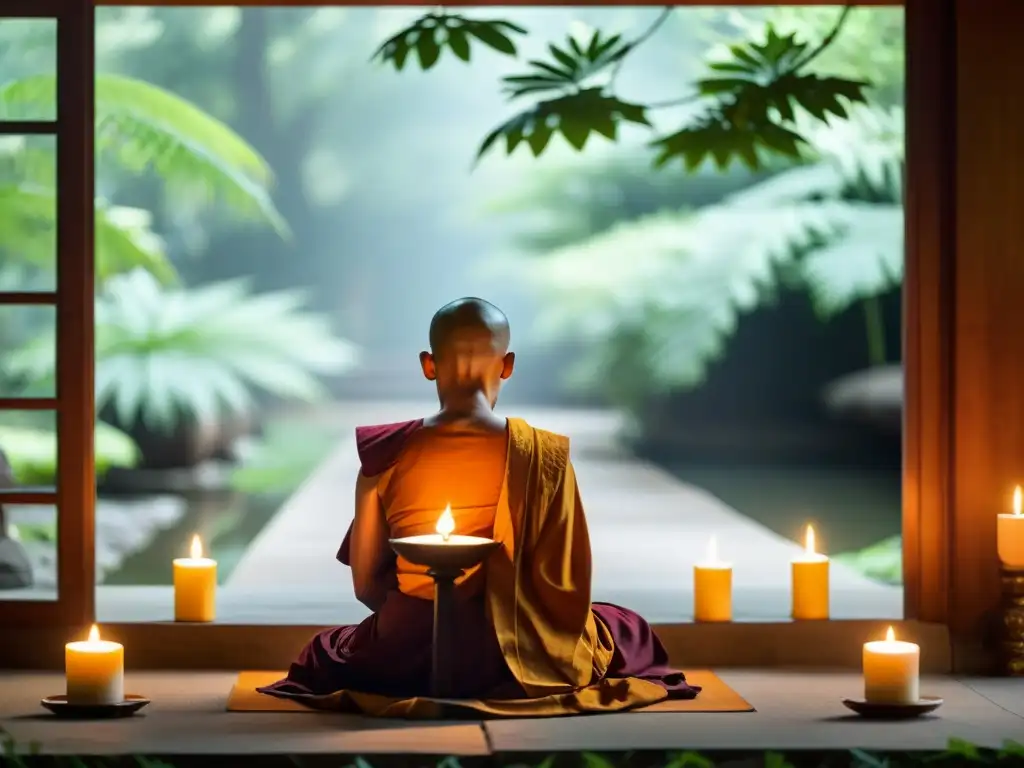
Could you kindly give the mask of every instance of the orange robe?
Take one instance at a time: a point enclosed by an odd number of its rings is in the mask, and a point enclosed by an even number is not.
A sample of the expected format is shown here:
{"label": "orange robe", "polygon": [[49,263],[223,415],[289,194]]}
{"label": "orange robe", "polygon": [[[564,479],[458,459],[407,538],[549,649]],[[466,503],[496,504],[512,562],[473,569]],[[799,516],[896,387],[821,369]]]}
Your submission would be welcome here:
{"label": "orange robe", "polygon": [[[492,538],[496,512],[505,478],[507,439],[506,435],[457,432],[424,428],[418,430],[409,437],[392,466],[377,475],[377,491],[388,525],[390,539],[434,533],[440,512],[450,505],[458,534]],[[404,594],[425,599],[433,599],[434,584],[425,567],[415,565],[398,556],[395,565],[398,587]],[[466,596],[484,591],[484,572],[478,565],[459,578],[460,594]]]}
{"label": "orange robe", "polygon": [[[476,574],[468,572],[461,588],[466,644],[458,653],[466,658],[466,679],[481,681],[472,698],[442,701],[428,697],[429,684],[422,676],[424,639],[429,644],[430,621],[425,621],[433,590],[411,563],[394,562],[400,588],[379,611],[360,625],[329,630],[316,636],[284,679],[261,692],[296,699],[316,708],[355,710],[379,716],[436,717],[451,706],[496,716],[541,716],[614,711],[644,706],[672,697],[694,698],[700,689],[687,685],[682,673],[669,667],[665,650],[644,620],[626,608],[591,602],[591,551],[585,516],[569,454],[568,438],[531,427],[521,419],[509,419],[503,473],[487,473],[487,437],[467,439],[461,466],[450,466],[419,421],[387,426],[358,437],[364,474],[378,477],[378,488],[392,532],[402,535],[429,532],[445,503],[423,491],[438,486],[431,478],[443,477],[462,498],[451,500],[460,533],[490,535],[502,545]],[[496,504],[486,504],[489,483],[499,484]],[[458,510],[457,500],[471,500],[468,513]],[[461,485],[478,459],[472,482]],[[347,536],[338,558],[347,562]],[[422,488],[408,489],[419,474]]]}

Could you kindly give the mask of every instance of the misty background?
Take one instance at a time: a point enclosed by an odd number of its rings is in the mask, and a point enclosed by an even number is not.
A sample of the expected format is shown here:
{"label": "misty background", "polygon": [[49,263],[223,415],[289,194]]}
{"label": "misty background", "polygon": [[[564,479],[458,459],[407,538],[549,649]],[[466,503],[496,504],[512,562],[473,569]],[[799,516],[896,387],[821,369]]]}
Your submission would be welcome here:
{"label": "misty background", "polygon": [[[821,72],[871,80],[869,104],[809,134],[812,147],[804,161],[770,160],[763,169],[652,167],[648,132],[624,128],[615,144],[596,136],[578,153],[557,137],[542,157],[496,151],[475,163],[482,137],[515,111],[501,92],[499,79],[548,54],[548,43],[601,30],[635,39],[649,27],[659,8],[493,8],[465,10],[472,18],[507,19],[527,29],[516,59],[475,45],[468,65],[447,53],[429,73],[410,62],[401,72],[370,59],[382,41],[423,14],[421,8],[100,8],[97,17],[97,250],[98,540],[101,580],[108,584],[165,584],[167,564],[196,530],[218,551],[224,578],[371,408],[360,403],[429,402],[433,394],[416,363],[434,310],[457,297],[475,294],[496,303],[510,316],[518,368],[501,396],[506,407],[587,408],[616,415],[616,448],[708,492],[775,533],[794,538],[809,515],[826,521],[829,543],[874,580],[899,584],[903,97],[902,8],[857,8],[819,65]],[[617,90],[634,102],[653,103],[684,97],[728,43],[757,38],[769,21],[810,41],[826,36],[842,8],[722,8],[680,8],[633,54],[618,75]],[[0,241],[0,278],[8,290],[43,290],[53,285],[52,241],[40,240],[38,188],[53,188],[52,143],[4,136],[0,181],[17,186],[9,210],[18,213]],[[56,111],[45,81],[55,73],[53,22],[0,19],[0,118],[45,119]],[[0,391],[11,396],[53,390],[53,313],[15,307],[2,309]],[[53,415],[0,414],[0,443],[20,484],[53,482],[56,476]],[[56,517],[15,508],[8,516],[13,573],[35,571],[35,584],[53,581]],[[651,112],[656,128],[672,131],[700,107],[683,105]]]}

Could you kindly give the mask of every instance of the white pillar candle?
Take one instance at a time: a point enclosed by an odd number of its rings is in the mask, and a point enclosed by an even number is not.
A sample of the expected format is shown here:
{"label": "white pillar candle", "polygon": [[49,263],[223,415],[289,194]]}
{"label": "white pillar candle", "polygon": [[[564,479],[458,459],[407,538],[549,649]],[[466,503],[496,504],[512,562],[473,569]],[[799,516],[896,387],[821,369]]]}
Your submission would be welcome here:
{"label": "white pillar candle", "polygon": [[798,620],[820,620],[829,618],[829,583],[830,567],[829,558],[815,551],[815,535],[812,526],[808,525],[806,535],[805,552],[793,559],[791,563],[792,586],[792,618]]}
{"label": "white pillar candle", "polygon": [[202,541],[195,535],[192,540],[190,557],[174,559],[173,564],[174,598],[175,620],[181,622],[211,622],[215,620],[216,610],[217,564],[215,560],[203,557]]}
{"label": "white pillar candle", "polygon": [[68,703],[79,705],[105,705],[118,704],[124,701],[124,653],[122,644],[100,640],[98,627],[93,625],[87,640],[67,643],[65,651],[66,693]]}
{"label": "white pillar candle", "polygon": [[873,641],[865,643],[863,647],[863,669],[865,700],[871,703],[882,704],[915,704],[920,700],[919,685],[919,666],[920,650],[918,644],[902,641],[896,641],[893,628],[889,626],[885,641]]}
{"label": "white pillar candle", "polygon": [[707,559],[703,562],[694,565],[694,619],[699,622],[727,622],[732,620],[732,565],[718,559],[716,538],[712,537],[709,543]]}
{"label": "white pillar candle", "polygon": [[999,514],[997,522],[997,549],[999,558],[1004,567],[1012,569],[1024,569],[1024,514],[1022,514],[1022,492],[1021,487],[1017,486],[1014,491],[1012,505],[1012,514]]}

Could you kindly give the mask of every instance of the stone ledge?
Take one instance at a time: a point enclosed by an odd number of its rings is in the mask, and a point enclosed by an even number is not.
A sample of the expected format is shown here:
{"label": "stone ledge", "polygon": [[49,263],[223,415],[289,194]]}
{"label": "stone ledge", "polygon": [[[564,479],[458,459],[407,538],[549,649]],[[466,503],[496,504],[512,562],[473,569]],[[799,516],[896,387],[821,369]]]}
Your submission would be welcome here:
{"label": "stone ledge", "polygon": [[127,688],[153,699],[145,717],[102,722],[56,722],[37,706],[40,698],[63,690],[60,674],[0,674],[0,727],[8,731],[24,751],[34,740],[45,755],[353,755],[414,754],[480,756],[497,753],[546,753],[567,750],[608,751],[643,750],[841,750],[855,747],[871,751],[944,750],[951,736],[994,749],[1024,729],[1021,681],[924,677],[921,692],[945,698],[937,717],[905,722],[868,722],[851,715],[840,704],[841,697],[858,695],[862,685],[859,673],[813,673],[782,669],[739,670],[720,668],[719,675],[758,710],[752,713],[702,714],[626,714],[478,722],[427,722],[384,720],[327,713],[227,713],[223,707],[235,673],[128,673]]}

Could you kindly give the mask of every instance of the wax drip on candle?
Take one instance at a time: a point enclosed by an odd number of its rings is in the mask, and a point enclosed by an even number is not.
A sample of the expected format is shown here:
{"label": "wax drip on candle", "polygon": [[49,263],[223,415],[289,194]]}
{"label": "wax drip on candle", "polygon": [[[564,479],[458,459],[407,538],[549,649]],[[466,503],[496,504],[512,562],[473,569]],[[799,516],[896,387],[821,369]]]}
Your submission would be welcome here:
{"label": "wax drip on candle", "polygon": [[438,520],[436,527],[436,532],[442,536],[442,540],[447,542],[455,529],[455,522],[451,510],[450,504],[448,504]]}
{"label": "wax drip on candle", "polygon": [[889,626],[887,630],[886,637],[886,642],[895,642],[895,635],[893,627]]}
{"label": "wax drip on candle", "polygon": [[100,636],[98,626],[94,624],[91,628],[88,635],[88,642],[94,643],[99,642]]}
{"label": "wax drip on candle", "polygon": [[807,527],[805,541],[805,550],[808,555],[816,555],[816,541],[813,526],[809,525]]}
{"label": "wax drip on candle", "polygon": [[1020,485],[1017,485],[1014,490],[1012,502],[1012,510],[1014,515],[1022,515],[1022,490]]}
{"label": "wax drip on candle", "polygon": [[203,546],[198,534],[195,534],[192,539],[190,550],[190,558],[197,560],[203,558]]}

